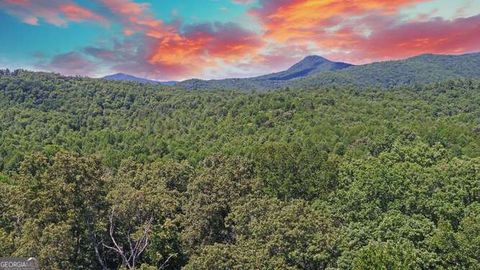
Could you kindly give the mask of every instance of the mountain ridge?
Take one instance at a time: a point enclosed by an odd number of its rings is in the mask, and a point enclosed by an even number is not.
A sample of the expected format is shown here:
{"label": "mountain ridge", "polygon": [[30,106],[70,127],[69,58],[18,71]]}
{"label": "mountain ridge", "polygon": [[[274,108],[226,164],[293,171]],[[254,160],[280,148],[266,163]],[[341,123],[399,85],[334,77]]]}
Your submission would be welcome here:
{"label": "mountain ridge", "polygon": [[331,71],[343,69],[354,65],[342,62],[334,62],[325,58],[321,56],[315,55],[309,55],[304,58],[300,61],[296,63],[286,70],[284,71],[268,74],[256,77],[257,79],[280,80],[280,81],[309,76],[310,75],[326,71]]}
{"label": "mountain ridge", "polygon": [[368,87],[372,86],[381,87],[396,87],[404,85],[410,85],[418,83],[422,84],[461,78],[470,79],[480,79],[480,52],[457,55],[427,54],[423,54],[400,60],[393,60],[373,63],[355,66],[333,72],[327,72],[292,81],[289,87],[314,87],[334,85],[348,85],[356,87]]}
{"label": "mountain ridge", "polygon": [[[214,80],[205,80],[193,79],[179,82],[177,86],[192,90],[212,90],[219,89],[242,90],[250,91],[251,90],[262,91],[279,89],[288,87],[293,88],[303,88],[322,87],[336,85],[347,85],[357,87],[369,87],[367,86],[390,87],[419,83],[428,83],[460,78],[473,79],[480,79],[480,52],[457,55],[423,54],[404,59],[376,62],[360,65],[354,65],[338,68],[324,69],[318,72],[309,73],[306,76],[291,78],[287,80],[270,80],[276,73],[250,78],[246,78]],[[303,61],[301,61],[290,68],[292,68]],[[341,62],[330,62],[333,63],[343,63]]]}
{"label": "mountain ridge", "polygon": [[179,82],[177,85],[184,88],[191,89],[207,89],[211,88],[218,89],[240,89],[244,90],[253,89],[255,90],[272,87],[278,87],[289,81],[296,79],[303,78],[316,74],[320,74],[324,72],[334,71],[344,69],[355,65],[343,62],[335,62],[318,55],[309,55],[293,65],[286,70],[278,72],[252,77],[244,78],[231,78],[207,80],[197,79],[190,79]]}
{"label": "mountain ridge", "polygon": [[99,79],[118,81],[127,81],[155,85],[174,86],[188,90],[230,90],[253,91],[267,91],[287,88],[300,89],[336,86],[347,86],[363,88],[370,87],[377,87],[388,88],[416,84],[424,84],[455,79],[480,79],[480,52],[475,52],[459,55],[423,54],[404,59],[383,61],[360,65],[353,65],[342,62],[333,62],[320,56],[311,55],[304,58],[286,70],[274,73],[248,78],[231,78],[212,80],[191,79],[179,82],[163,82],[137,77],[123,73],[119,73],[106,76]]}
{"label": "mountain ridge", "polygon": [[102,79],[116,81],[125,81],[142,83],[147,84],[153,84],[170,85],[174,85],[178,82],[173,81],[169,81],[165,82],[147,79],[124,73],[116,73],[114,74],[108,75],[101,78]]}

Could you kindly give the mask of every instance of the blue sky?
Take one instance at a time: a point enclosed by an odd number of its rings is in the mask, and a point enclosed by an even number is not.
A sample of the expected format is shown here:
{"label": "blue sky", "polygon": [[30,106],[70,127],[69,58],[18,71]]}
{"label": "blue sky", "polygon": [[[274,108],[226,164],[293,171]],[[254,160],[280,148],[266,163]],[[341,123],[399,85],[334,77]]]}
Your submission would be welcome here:
{"label": "blue sky", "polygon": [[376,0],[354,1],[312,0],[148,0],[0,0],[0,67],[21,68],[58,72],[69,75],[101,76],[111,73],[122,72],[159,80],[180,80],[194,77],[201,78],[246,77],[281,70],[310,54],[319,54],[331,59],[359,64],[375,61],[404,58],[424,53],[458,54],[478,51],[480,47],[480,0],[451,1],[441,0],[400,0],[384,1]]}

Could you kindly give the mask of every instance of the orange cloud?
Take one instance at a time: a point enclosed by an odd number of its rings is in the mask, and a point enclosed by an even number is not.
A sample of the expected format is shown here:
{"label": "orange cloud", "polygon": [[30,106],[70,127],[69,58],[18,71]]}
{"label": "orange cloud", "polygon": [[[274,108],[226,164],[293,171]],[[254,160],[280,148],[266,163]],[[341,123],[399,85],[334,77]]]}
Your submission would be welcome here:
{"label": "orange cloud", "polygon": [[166,24],[161,20],[157,19],[149,9],[149,5],[137,3],[130,0],[99,0],[119,18],[123,26],[123,33],[127,36],[141,40],[143,47],[139,50],[143,54],[133,56],[138,59],[119,64],[121,68],[131,67],[140,73],[148,71],[152,74],[156,74],[170,78],[182,78],[199,75],[206,69],[216,67],[221,63],[231,63],[242,58],[256,53],[263,45],[260,36],[254,32],[248,31],[233,23],[215,23],[187,26],[181,30],[179,25]]}
{"label": "orange cloud", "polygon": [[261,0],[259,7],[253,9],[249,12],[258,19],[264,29],[264,37],[274,43],[288,44],[290,46],[308,45],[313,53],[319,52],[336,60],[364,63],[372,61],[403,58],[424,53],[461,53],[474,51],[480,49],[480,31],[478,18],[474,17],[452,20],[424,17],[419,17],[414,20],[404,21],[400,14],[400,9],[426,1],[427,0],[393,0],[389,1],[377,0],[346,0],[342,1],[334,0]]}
{"label": "orange cloud", "polygon": [[[226,62],[233,62],[249,55],[255,55],[257,51],[263,46],[263,43],[257,34],[243,29],[234,24],[225,24],[217,23],[215,24],[204,24],[191,27],[187,27],[186,32],[181,34],[175,32],[158,38],[154,45],[148,58],[148,62],[170,74],[178,77],[182,77],[198,73],[205,69],[217,66],[219,61]],[[167,69],[174,69],[174,74]]]}
{"label": "orange cloud", "polygon": [[274,39],[280,42],[292,40],[301,40],[310,41],[320,34],[326,32],[329,28],[333,28],[352,17],[365,15],[368,12],[379,12],[391,15],[400,8],[409,5],[426,1],[424,0],[393,0],[389,1],[379,0],[344,1],[332,0],[263,0],[259,8],[252,9],[251,13],[259,18],[266,32],[266,37]]}

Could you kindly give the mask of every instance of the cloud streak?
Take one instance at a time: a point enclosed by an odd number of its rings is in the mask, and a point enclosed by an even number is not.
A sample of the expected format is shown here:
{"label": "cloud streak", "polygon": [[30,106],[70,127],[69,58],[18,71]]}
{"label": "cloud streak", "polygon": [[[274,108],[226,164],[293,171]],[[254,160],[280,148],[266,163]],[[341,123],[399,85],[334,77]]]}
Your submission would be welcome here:
{"label": "cloud streak", "polygon": [[42,20],[49,24],[57,26],[66,27],[69,22],[81,22],[92,21],[103,24],[107,24],[107,20],[102,16],[92,11],[73,2],[67,1],[51,0],[47,1],[43,0],[2,0],[0,3],[0,8],[5,12],[11,15],[19,18],[25,23],[32,25],[39,25],[39,21]]}

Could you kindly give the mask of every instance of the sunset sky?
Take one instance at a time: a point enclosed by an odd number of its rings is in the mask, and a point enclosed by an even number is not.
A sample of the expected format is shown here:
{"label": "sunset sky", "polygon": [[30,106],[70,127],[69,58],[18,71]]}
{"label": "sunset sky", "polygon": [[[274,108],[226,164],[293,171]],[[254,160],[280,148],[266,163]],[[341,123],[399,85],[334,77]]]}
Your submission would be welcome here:
{"label": "sunset sky", "polygon": [[263,74],[284,69],[308,55],[315,54],[334,60],[359,64],[392,59],[399,59],[424,53],[457,54],[480,51],[480,0],[391,0],[387,1],[371,0],[186,0],[17,0],[0,0],[0,68],[22,68],[96,77],[118,72],[127,73],[156,80],[178,80],[192,78],[204,78],[244,77]]}

